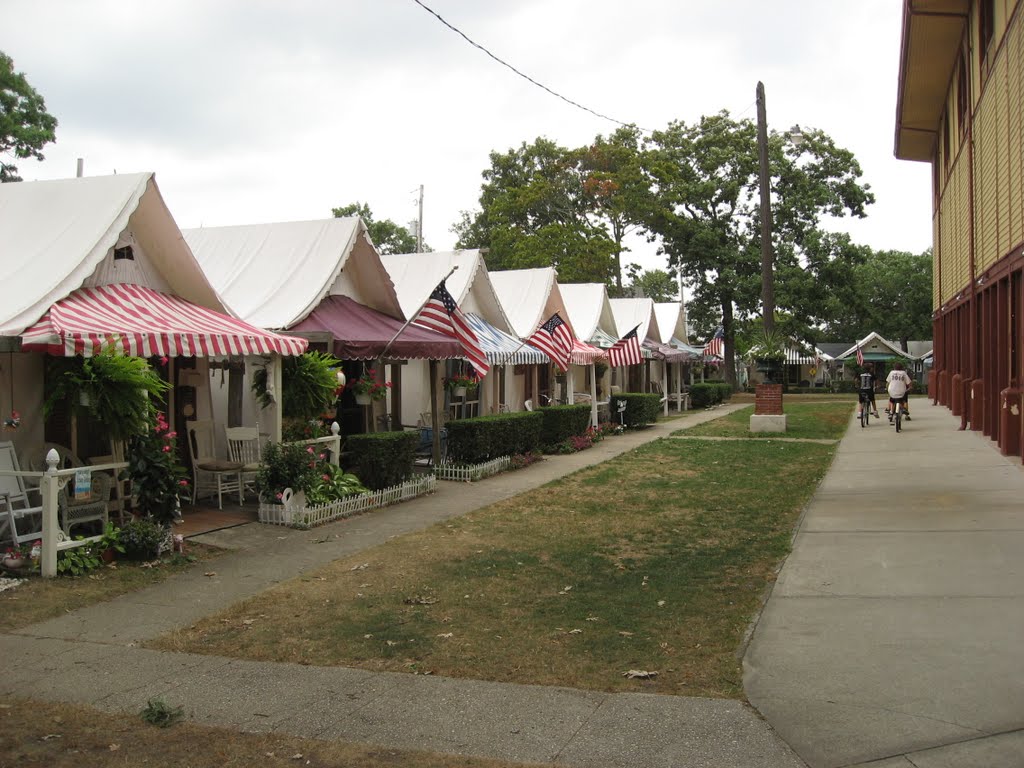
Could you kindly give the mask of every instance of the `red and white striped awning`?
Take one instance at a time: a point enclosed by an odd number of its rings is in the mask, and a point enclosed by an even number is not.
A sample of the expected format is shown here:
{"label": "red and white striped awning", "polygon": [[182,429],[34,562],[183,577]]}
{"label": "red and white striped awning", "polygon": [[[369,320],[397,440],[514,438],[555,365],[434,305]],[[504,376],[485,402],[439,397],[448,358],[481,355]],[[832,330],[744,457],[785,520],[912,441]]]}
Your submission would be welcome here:
{"label": "red and white striped awning", "polygon": [[304,353],[308,343],[306,339],[285,336],[262,330],[242,321],[189,302],[179,297],[134,284],[109,284],[93,288],[81,288],[54,304],[40,320],[21,334],[23,350],[47,352],[59,356],[91,356],[111,347],[125,355],[143,357],[159,356],[210,357],[271,354],[296,355]]}
{"label": "red and white striped awning", "polygon": [[605,351],[574,338],[571,359],[571,364],[584,366],[593,364],[598,359],[607,357]]}

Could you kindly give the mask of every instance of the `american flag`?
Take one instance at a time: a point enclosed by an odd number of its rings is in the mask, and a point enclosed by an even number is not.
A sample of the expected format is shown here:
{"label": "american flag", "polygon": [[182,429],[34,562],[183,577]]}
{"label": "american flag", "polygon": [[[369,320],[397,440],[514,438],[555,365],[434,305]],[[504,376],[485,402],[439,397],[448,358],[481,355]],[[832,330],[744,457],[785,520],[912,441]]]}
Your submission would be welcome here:
{"label": "american flag", "polygon": [[434,290],[413,322],[456,339],[462,344],[467,358],[472,364],[478,378],[483,378],[490,369],[475,333],[442,281]]}
{"label": "american flag", "polygon": [[856,357],[858,365],[864,367],[864,358],[862,350],[860,346],[857,346],[856,353]]}
{"label": "american flag", "polygon": [[556,312],[529,337],[528,342],[548,355],[562,373],[568,370],[573,348],[573,337],[567,325]]}
{"label": "american flag", "polygon": [[607,352],[610,367],[640,364],[643,358],[641,353],[639,340],[637,336],[638,325],[614,344]]}
{"label": "american flag", "polygon": [[714,356],[724,358],[724,328],[720,324],[711,339],[706,344],[703,351],[706,356]]}

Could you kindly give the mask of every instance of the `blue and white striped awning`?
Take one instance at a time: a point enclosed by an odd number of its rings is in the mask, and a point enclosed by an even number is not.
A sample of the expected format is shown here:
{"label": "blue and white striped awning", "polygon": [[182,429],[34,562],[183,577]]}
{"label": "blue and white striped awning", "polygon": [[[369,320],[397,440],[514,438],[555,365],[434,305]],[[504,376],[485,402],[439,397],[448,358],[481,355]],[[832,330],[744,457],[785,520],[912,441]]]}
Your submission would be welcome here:
{"label": "blue and white striped awning", "polygon": [[525,364],[547,364],[551,362],[549,357],[542,351],[498,329],[479,316],[473,313],[466,313],[466,317],[476,334],[487,361],[493,365],[498,364],[520,365]]}

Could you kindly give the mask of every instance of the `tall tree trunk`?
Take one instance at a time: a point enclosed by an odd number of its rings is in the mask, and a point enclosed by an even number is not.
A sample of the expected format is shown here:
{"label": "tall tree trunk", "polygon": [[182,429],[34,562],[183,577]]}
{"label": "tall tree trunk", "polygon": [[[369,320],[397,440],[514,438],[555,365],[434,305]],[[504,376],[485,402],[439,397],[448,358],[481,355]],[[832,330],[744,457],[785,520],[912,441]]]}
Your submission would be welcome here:
{"label": "tall tree trunk", "polygon": [[723,298],[722,303],[723,331],[725,378],[735,392],[737,388],[735,358],[733,305],[731,298]]}

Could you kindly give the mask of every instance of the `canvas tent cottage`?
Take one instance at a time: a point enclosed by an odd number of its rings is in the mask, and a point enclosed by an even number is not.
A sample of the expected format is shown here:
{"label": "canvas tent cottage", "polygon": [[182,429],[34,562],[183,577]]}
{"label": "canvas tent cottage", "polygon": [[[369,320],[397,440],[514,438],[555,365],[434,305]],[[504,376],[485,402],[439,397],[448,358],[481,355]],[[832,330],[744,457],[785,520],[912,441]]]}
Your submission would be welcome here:
{"label": "canvas tent cottage", "polygon": [[[618,332],[605,285],[601,283],[559,284],[559,289],[574,327],[582,339],[595,349],[605,349],[613,345],[618,338]],[[603,409],[607,407],[611,381],[606,357],[601,356],[601,365],[583,366],[581,383],[585,392],[594,389],[596,399]]]}
{"label": "canvas tent cottage", "polygon": [[[579,340],[560,290],[555,269],[547,267],[531,269],[490,272],[492,284],[517,336],[523,339],[528,338],[544,323],[556,313],[569,325],[574,339],[571,366],[565,378],[565,383],[560,385],[551,365],[534,367],[526,381],[526,397],[533,403],[542,405],[551,402],[574,402],[577,388],[573,369],[582,366],[591,366],[604,355],[601,351]],[[596,423],[596,388],[592,387],[588,394],[592,403],[592,420]]]}
{"label": "canvas tent cottage", "polygon": [[[338,416],[344,434],[374,430],[383,421],[399,428],[403,417],[403,362],[412,359],[445,359],[462,356],[462,348],[455,340],[416,326],[403,327],[406,321],[392,283],[368,234],[364,223],[357,216],[322,220],[185,229],[185,238],[227,305],[245,321],[300,336],[345,361],[345,374],[351,382],[370,366],[393,384],[387,400],[358,406],[349,388],[342,394]],[[245,383],[237,388],[242,395],[243,420],[249,423],[260,419],[259,406],[249,394],[249,371],[245,371]]]}
{"label": "canvas tent cottage", "polygon": [[[655,313],[653,300],[648,298],[618,298],[609,300],[616,324],[622,334],[626,333],[635,328],[641,344],[643,364],[638,366],[627,366],[613,374],[616,378],[615,382],[625,391],[643,392],[649,389],[652,379],[651,360],[664,359],[667,354],[677,355],[676,350],[661,350],[661,335]],[[685,353],[677,353],[681,359],[685,359]]]}
{"label": "canvas tent cottage", "polygon": [[682,354],[669,356],[667,352],[662,364],[665,377],[662,383],[662,388],[667,397],[666,407],[671,402],[681,411],[686,408],[685,386],[688,378],[692,381],[692,366],[703,362],[702,350],[689,345],[687,337],[685,306],[682,302],[655,303],[654,307],[663,346]]}
{"label": "canvas tent cottage", "polygon": [[[171,385],[165,405],[172,427],[184,433],[184,422],[212,417],[208,372],[211,361],[258,355],[274,359],[303,352],[306,341],[273,334],[230,316],[184,241],[162,198],[152,172],[0,185],[0,242],[4,242],[4,257],[0,262],[0,281],[7,295],[0,311],[0,343],[5,371],[0,378],[1,406],[20,412],[20,426],[7,433],[23,456],[48,442],[62,443],[81,459],[112,453],[104,425],[80,425],[74,408],[60,408],[45,425],[41,413],[46,389],[45,354],[56,357],[91,356],[107,350],[120,354],[149,358]],[[268,430],[279,424],[276,408],[268,419]],[[188,465],[187,450],[182,442],[182,463]]]}
{"label": "canvas tent cottage", "polygon": [[[491,368],[477,389],[461,397],[448,392],[445,412],[450,418],[472,416],[504,410],[522,410],[525,386],[523,372],[527,366],[548,364],[548,357],[544,353],[513,335],[511,325],[495,293],[483,257],[477,249],[456,251],[387,255],[381,255],[382,263],[393,281],[404,313],[408,317],[414,317],[424,305],[434,288],[443,280],[448,291],[471,325],[486,359]],[[423,412],[430,411],[429,389],[410,395],[410,401],[421,404]],[[467,364],[449,360],[444,376],[449,376],[458,370],[468,371]],[[415,377],[418,382],[430,382],[425,372]]]}

